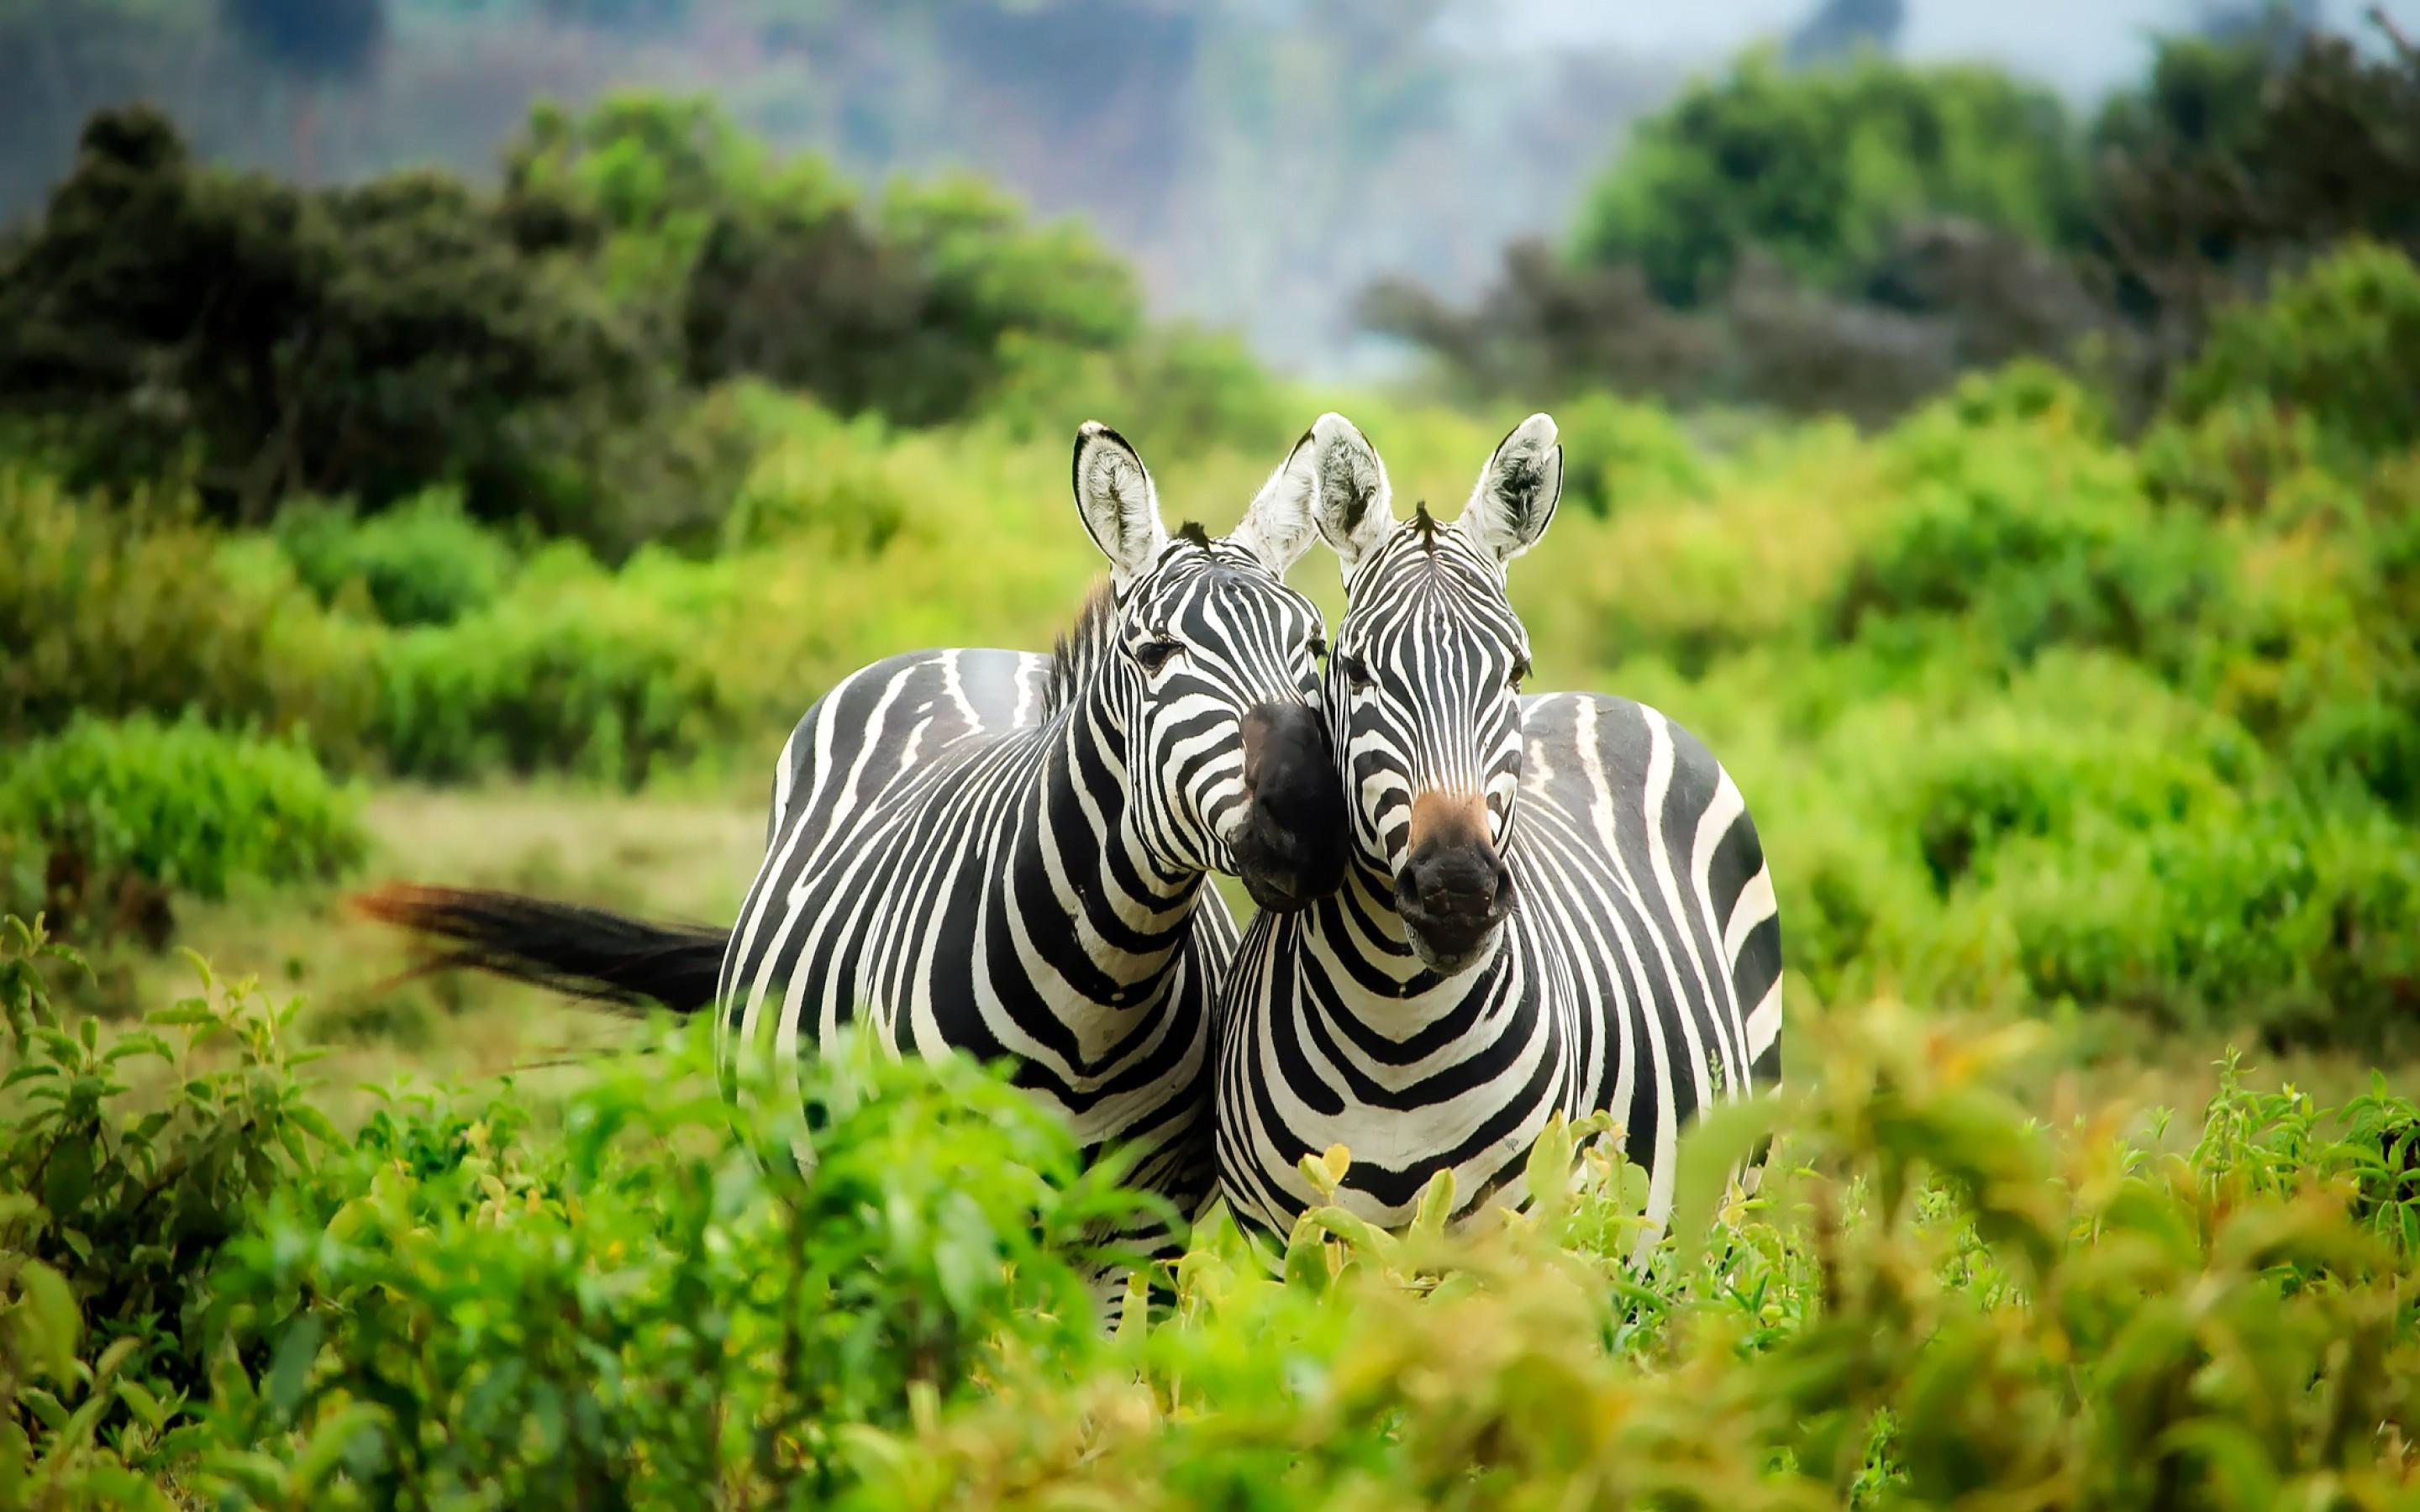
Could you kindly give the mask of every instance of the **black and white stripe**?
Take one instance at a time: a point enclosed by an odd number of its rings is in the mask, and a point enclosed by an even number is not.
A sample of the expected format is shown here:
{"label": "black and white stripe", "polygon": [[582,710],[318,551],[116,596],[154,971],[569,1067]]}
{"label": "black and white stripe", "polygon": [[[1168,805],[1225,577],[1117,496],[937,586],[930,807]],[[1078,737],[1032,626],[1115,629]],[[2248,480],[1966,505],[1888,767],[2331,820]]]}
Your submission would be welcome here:
{"label": "black and white stripe", "polygon": [[776,771],[768,848],[729,938],[715,995],[725,1090],[737,1097],[748,1057],[770,1067],[758,1094],[795,1100],[800,1057],[848,1022],[904,1055],[956,1051],[1014,1060],[1017,1083],[1068,1119],[1090,1151],[1116,1143],[1146,1147],[1137,1180],[1191,1215],[1211,1188],[1206,1024],[1236,940],[1232,916],[1203,873],[1257,874],[1246,834],[1253,802],[1245,731],[1257,711],[1291,709],[1315,731],[1322,620],[1315,607],[1280,580],[1309,543],[1311,447],[1298,444],[1230,538],[1163,532],[1148,472],[1115,434],[1088,426],[1075,457],[1078,503],[1114,571],[1053,657],[999,650],[940,650],[894,656],[849,675],[815,702],[791,734]]}
{"label": "black and white stripe", "polygon": [[[844,678],[811,707],[787,740],[775,772],[765,856],[730,929],[662,925],[566,903],[478,889],[389,886],[360,900],[366,913],[445,943],[444,961],[582,995],[715,1014],[719,1075],[733,1102],[768,1095],[798,1107],[800,1060],[847,1023],[899,1055],[1006,1057],[1020,1086],[1068,1120],[1091,1156],[1114,1144],[1136,1147],[1135,1180],[1191,1216],[1211,1190],[1207,1021],[1237,939],[1232,916],[1204,873],[1233,873],[1265,910],[1295,908],[1338,885],[1343,825],[1319,700],[1320,612],[1281,580],[1315,533],[1309,515],[1322,450],[1308,434],[1286,456],[1229,537],[1164,529],[1151,475],[1123,438],[1090,424],[1077,437],[1073,484],[1080,518],[1109,562],[1109,579],[1051,656],[992,649],[933,650],[893,656]],[[1173,1237],[1156,1226],[1123,1237],[1167,1250]],[[1117,1276],[1102,1272],[1112,1318],[1122,1298]]]}
{"label": "black and white stripe", "polygon": [[1528,642],[1506,595],[1505,565],[1542,535],[1559,494],[1561,457],[1550,419],[1529,419],[1496,451],[1459,521],[1395,520],[1376,457],[1326,473],[1314,517],[1344,561],[1348,600],[1325,683],[1351,823],[1352,860],[1340,891],[1296,914],[1254,918],[1223,997],[1217,1056],[1217,1147],[1221,1194],[1242,1222],[1282,1233],[1316,1195],[1297,1171],[1301,1157],[1342,1143],[1353,1156],[1339,1199],[1375,1223],[1401,1224],[1435,1171],[1453,1172],[1458,1216],[1523,1197],[1524,1158],[1550,1116],[1610,1109],[1650,1180],[1649,1216],[1659,1228],[1672,1205],[1676,1136],[1699,1109],[1777,1081],[1781,992],[1778,924],[1771,876],[1738,786],[1699,741],[1652,707],[1587,692],[1519,696]]}

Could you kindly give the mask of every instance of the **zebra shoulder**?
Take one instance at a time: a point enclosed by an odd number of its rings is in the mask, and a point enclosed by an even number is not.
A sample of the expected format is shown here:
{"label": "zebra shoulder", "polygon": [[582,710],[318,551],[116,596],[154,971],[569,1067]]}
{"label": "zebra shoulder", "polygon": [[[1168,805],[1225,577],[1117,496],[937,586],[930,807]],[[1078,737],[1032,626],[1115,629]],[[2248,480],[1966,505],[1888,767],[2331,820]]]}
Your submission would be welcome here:
{"label": "zebra shoulder", "polygon": [[1764,868],[1762,847],[1742,790],[1723,764],[1694,732],[1652,705],[1613,694],[1572,691],[1524,699],[1524,726],[1531,759],[1552,790],[1592,788],[1601,780],[1608,791],[1642,801],[1652,788],[1663,795],[1656,826],[1686,848],[1692,869],[1703,869],[1719,915],[1727,917],[1741,889]]}

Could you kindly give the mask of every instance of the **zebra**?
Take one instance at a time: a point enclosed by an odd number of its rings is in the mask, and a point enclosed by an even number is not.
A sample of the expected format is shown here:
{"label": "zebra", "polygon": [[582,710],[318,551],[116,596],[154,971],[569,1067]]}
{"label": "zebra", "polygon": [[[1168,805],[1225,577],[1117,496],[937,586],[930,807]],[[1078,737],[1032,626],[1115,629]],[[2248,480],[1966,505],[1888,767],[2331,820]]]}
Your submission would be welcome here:
{"label": "zebra", "polygon": [[[1348,816],[1351,859],[1339,890],[1292,914],[1263,913],[1249,924],[1219,1009],[1214,1103],[1219,1196],[1245,1228],[1283,1236],[1306,1206],[1329,1199],[1383,1227],[1406,1223],[1435,1172],[1453,1173],[1454,1220],[1525,1198],[1524,1157],[1550,1118],[1608,1110],[1649,1178],[1648,1237],[1669,1221],[1678,1132],[1699,1109],[1778,1081],[1782,961],[1774,881],[1738,785],[1699,740],[1652,707],[1592,692],[1523,694],[1530,645],[1506,594],[1506,565],[1541,540],[1560,498],[1562,456],[1552,418],[1538,413],[1512,430],[1491,455],[1459,519],[1396,518],[1376,453],[1340,418],[1323,457],[1315,521],[1342,560],[1347,600],[1324,680]],[[1298,1169],[1302,1157],[1342,1144],[1352,1157],[1335,1196],[1324,1199]]]}
{"label": "zebra", "polygon": [[[851,1023],[893,1053],[1007,1057],[1016,1084],[1070,1121],[1090,1160],[1115,1144],[1136,1149],[1127,1182],[1166,1197],[1189,1221],[1211,1192],[1208,1019],[1237,939],[1233,918],[1205,873],[1233,873],[1264,913],[1299,908],[1340,883],[1343,820],[1318,702],[1325,618],[1282,578],[1310,545],[1318,442],[1306,433],[1223,539],[1192,523],[1167,532],[1150,472],[1124,437],[1094,421],[1078,432],[1071,480],[1080,520],[1110,567],[1049,656],[996,649],[941,649],[893,656],[844,677],[805,711],[776,761],[763,859],[728,929],[674,928],[505,893],[392,887],[365,900],[371,915],[449,943],[438,964],[468,964],[533,983],[714,1016],[718,1077],[729,1101],[799,1097],[799,1058]],[[1157,1226],[1124,1239],[1166,1256],[1176,1232]],[[1114,1317],[1120,1295],[1107,1268],[1094,1277]]]}

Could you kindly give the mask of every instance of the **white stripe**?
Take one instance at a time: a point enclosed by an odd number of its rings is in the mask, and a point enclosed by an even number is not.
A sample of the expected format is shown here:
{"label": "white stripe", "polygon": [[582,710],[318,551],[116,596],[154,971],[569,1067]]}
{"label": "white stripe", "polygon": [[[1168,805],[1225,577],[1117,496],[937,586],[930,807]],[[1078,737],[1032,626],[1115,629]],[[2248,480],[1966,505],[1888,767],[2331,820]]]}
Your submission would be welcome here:
{"label": "white stripe", "polygon": [[1761,1056],[1775,1042],[1781,1027],[1781,978],[1777,974],[1765,996],[1747,1018],[1747,1031],[1751,1059]]}
{"label": "white stripe", "polygon": [[1775,915],[1777,905],[1770,867],[1765,865],[1745,885],[1736,902],[1726,931],[1724,945],[1730,966],[1735,971],[1746,940],[1756,928]]}

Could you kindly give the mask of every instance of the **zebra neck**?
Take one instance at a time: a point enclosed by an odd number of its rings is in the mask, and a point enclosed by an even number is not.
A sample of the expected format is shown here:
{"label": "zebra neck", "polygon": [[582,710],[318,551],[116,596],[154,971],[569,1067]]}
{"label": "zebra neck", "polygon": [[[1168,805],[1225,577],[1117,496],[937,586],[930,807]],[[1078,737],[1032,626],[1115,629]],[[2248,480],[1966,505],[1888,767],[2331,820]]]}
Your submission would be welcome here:
{"label": "zebra neck", "polygon": [[1473,996],[1491,994],[1509,963],[1514,931],[1510,922],[1471,964],[1449,977],[1432,971],[1413,949],[1408,927],[1392,903],[1392,886],[1383,874],[1357,861],[1338,893],[1307,913],[1315,960],[1324,954],[1344,969],[1334,975],[1344,1005],[1364,1021],[1398,1035],[1419,1030],[1463,1009]]}
{"label": "zebra neck", "polygon": [[1151,777],[1123,771],[1124,730],[1105,689],[1094,689],[1049,728],[1032,798],[1034,823],[1019,826],[1010,864],[1012,875],[1043,879],[1064,915],[1048,932],[1059,947],[1046,949],[1042,933],[1029,927],[1027,933],[1078,995],[1108,1007],[1125,1008],[1154,1002],[1181,964],[1203,878],[1199,872],[1173,869],[1154,858],[1136,832],[1126,784]]}

